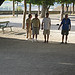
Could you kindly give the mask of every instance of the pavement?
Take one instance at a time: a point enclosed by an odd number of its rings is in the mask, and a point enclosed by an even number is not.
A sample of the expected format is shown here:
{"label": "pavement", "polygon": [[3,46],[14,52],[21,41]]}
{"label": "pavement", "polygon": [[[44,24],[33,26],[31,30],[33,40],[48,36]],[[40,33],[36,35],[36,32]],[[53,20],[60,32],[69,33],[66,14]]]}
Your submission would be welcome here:
{"label": "pavement", "polygon": [[56,42],[54,42],[46,44],[42,42],[36,43],[37,42],[33,43],[29,41],[15,39],[1,38],[0,39],[0,75],[75,75],[75,44],[66,44],[68,45],[63,44],[61,45],[60,43]]}
{"label": "pavement", "polygon": [[[51,41],[49,41],[48,45],[47,43],[43,43],[42,36],[40,40],[40,36],[39,38],[39,42],[33,42],[33,43],[29,40],[25,40],[25,35],[24,30],[21,29],[22,23],[22,15],[19,16],[19,17],[0,19],[0,21],[5,20],[5,21],[8,20],[10,21],[10,25],[13,25],[14,26],[13,30],[15,31],[13,32],[8,32],[7,29],[5,31],[8,33],[3,34],[1,30],[0,31],[0,75],[75,75],[75,27],[74,29],[75,25],[74,26],[75,22],[75,20],[74,22],[75,16],[68,16],[71,18],[72,22],[72,29],[70,33],[70,38],[68,39],[70,39],[68,44],[60,44],[61,38],[60,31],[57,30],[58,26],[55,25],[60,23],[60,15],[50,15],[52,20],[51,35]],[[40,34],[41,36],[42,31],[40,30],[41,31]],[[21,30],[16,30],[19,28]],[[24,35],[20,35],[23,33],[24,33]],[[21,33],[21,34],[19,33],[20,31]],[[10,38],[8,37],[11,36]],[[41,20],[42,22],[42,19]],[[17,29],[14,29],[15,28]],[[16,35],[17,34],[19,35]]]}

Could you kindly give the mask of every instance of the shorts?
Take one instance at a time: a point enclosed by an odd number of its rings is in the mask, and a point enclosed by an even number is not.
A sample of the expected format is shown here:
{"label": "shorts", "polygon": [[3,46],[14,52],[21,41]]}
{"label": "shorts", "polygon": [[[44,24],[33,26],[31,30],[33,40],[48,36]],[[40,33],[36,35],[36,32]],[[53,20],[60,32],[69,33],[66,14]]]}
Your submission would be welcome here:
{"label": "shorts", "polygon": [[43,35],[47,35],[45,34],[49,35],[50,34],[50,30],[45,30],[44,28]]}
{"label": "shorts", "polygon": [[27,31],[27,33],[31,33],[31,28],[28,28]]}
{"label": "shorts", "polygon": [[61,34],[64,35],[68,35],[69,34],[69,30],[62,30]]}
{"label": "shorts", "polygon": [[33,27],[33,35],[38,34],[39,34],[39,27]]}

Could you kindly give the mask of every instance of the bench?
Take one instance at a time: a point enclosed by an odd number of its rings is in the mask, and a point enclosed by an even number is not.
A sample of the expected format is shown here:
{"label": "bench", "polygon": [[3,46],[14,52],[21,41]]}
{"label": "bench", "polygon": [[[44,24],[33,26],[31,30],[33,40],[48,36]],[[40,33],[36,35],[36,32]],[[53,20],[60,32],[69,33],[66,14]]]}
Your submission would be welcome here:
{"label": "bench", "polygon": [[8,25],[9,21],[2,21],[4,22],[0,22],[0,27],[2,30],[4,34],[4,28],[10,28],[12,32],[12,26],[10,26]]}

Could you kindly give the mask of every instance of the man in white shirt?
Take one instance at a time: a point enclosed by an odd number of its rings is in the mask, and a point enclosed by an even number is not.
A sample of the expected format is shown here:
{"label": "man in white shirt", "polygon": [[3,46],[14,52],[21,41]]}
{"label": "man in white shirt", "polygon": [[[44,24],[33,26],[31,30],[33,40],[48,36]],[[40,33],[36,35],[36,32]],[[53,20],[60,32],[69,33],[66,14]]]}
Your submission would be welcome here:
{"label": "man in white shirt", "polygon": [[[51,19],[49,17],[49,13],[46,13],[46,17],[43,19],[42,24],[42,29],[44,29],[44,31],[43,32],[45,41],[43,42],[46,43],[47,42],[48,43],[49,39],[50,29],[51,23]],[[47,39],[47,41],[46,41],[46,37]],[[46,36],[47,34],[47,37]]]}

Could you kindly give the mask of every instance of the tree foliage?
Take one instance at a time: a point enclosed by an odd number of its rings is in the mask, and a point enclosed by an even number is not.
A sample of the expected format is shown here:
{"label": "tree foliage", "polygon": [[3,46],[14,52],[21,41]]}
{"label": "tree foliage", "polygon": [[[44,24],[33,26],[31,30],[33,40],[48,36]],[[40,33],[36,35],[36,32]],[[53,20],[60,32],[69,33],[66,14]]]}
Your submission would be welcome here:
{"label": "tree foliage", "polygon": [[[13,0],[15,1],[22,2],[24,0]],[[12,0],[7,0],[10,1],[14,1]]]}
{"label": "tree foliage", "polygon": [[65,3],[69,4],[75,2],[75,0],[54,0],[57,2],[61,3]]}
{"label": "tree foliage", "polygon": [[53,5],[55,1],[56,0],[27,0],[28,3],[37,4],[38,5],[42,5],[44,3],[47,5]]}

